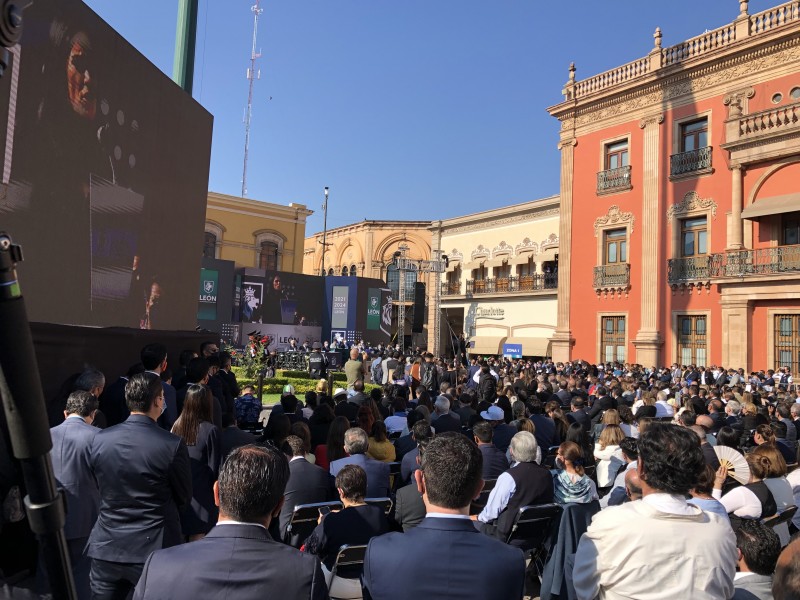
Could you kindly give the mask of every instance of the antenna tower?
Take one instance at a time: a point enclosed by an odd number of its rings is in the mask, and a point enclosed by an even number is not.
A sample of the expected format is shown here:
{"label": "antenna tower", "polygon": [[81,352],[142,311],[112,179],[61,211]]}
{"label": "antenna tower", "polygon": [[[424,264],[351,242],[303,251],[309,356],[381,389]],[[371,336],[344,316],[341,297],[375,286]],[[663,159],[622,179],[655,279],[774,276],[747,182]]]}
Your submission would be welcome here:
{"label": "antenna tower", "polygon": [[258,24],[259,18],[263,11],[260,7],[260,0],[256,0],[256,3],[250,8],[254,15],[253,34],[251,57],[250,62],[250,67],[247,71],[247,78],[249,81],[249,89],[247,106],[245,116],[245,138],[243,167],[242,188],[242,197],[247,196],[247,172],[252,111],[253,90],[255,80],[260,78],[260,70],[256,70],[256,60],[261,57],[261,53],[256,51]]}

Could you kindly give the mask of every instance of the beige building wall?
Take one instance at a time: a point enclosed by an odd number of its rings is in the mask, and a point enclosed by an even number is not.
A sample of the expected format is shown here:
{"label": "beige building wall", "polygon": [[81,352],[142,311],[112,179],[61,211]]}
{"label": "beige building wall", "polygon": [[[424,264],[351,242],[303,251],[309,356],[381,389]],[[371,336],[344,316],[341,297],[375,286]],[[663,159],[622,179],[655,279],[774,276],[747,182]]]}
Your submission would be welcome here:
{"label": "beige building wall", "polygon": [[267,247],[276,251],[276,268],[281,271],[303,273],[303,248],[307,216],[314,213],[302,204],[290,203],[288,206],[222,194],[208,192],[205,229],[206,233],[206,252],[215,258],[234,261],[237,267],[258,267],[262,248]]}
{"label": "beige building wall", "polygon": [[[559,196],[542,199],[437,222],[431,226],[434,246],[447,256],[449,263],[445,273],[441,274],[440,301],[441,310],[440,347],[442,352],[452,353],[451,336],[462,333],[474,343],[473,353],[495,354],[501,352],[504,343],[520,343],[526,356],[549,356],[549,339],[553,334],[557,320],[557,272],[559,241]],[[429,323],[435,318],[434,303],[430,303]]]}

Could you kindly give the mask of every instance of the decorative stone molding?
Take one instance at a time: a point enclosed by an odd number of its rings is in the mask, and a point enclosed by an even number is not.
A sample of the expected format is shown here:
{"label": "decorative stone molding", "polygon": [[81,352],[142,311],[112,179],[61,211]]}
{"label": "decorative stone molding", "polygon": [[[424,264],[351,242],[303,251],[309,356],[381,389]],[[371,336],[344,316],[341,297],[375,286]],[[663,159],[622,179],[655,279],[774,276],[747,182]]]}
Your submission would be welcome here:
{"label": "decorative stone molding", "polygon": [[504,241],[501,241],[498,245],[493,248],[492,252],[492,256],[495,257],[500,255],[509,254],[513,253],[513,247]]}
{"label": "decorative stone molding", "polygon": [[758,48],[703,67],[691,73],[685,72],[620,96],[616,95],[593,104],[579,111],[577,118],[574,111],[565,112],[561,117],[563,123],[568,119],[575,118],[575,122],[569,128],[597,123],[616,116],[626,114],[651,106],[663,106],[670,100],[681,96],[695,94],[699,91],[728,82],[740,80],[751,75],[800,59],[800,39],[794,38],[781,43]]}
{"label": "decorative stone molding", "polygon": [[471,260],[475,260],[478,257],[484,257],[488,258],[490,254],[489,250],[482,245],[479,245],[476,249],[472,251],[471,256]]}
{"label": "decorative stone molding", "polygon": [[640,129],[644,129],[650,125],[661,125],[664,121],[664,117],[663,112],[659,114],[650,116],[644,118],[640,120],[639,125]]}
{"label": "decorative stone molding", "polygon": [[695,191],[689,191],[680,202],[670,206],[667,211],[667,220],[670,221],[676,217],[696,211],[710,210],[712,215],[715,219],[717,211],[717,203],[712,199],[701,199]]}
{"label": "decorative stone molding", "polygon": [[522,253],[530,252],[536,254],[540,248],[536,242],[532,242],[527,236],[521,243],[515,246],[515,254],[518,255]]}
{"label": "decorative stone molding", "polygon": [[559,215],[559,207],[550,209],[520,214],[499,219],[494,219],[490,221],[486,221],[450,228],[449,227],[444,230],[447,235],[458,233],[480,230],[484,230],[490,227],[496,227],[502,225],[511,225]]}
{"label": "decorative stone molding", "polygon": [[748,112],[748,105],[747,101],[755,96],[755,88],[749,87],[730,92],[723,97],[723,104],[729,107],[728,112],[728,118],[730,119],[737,118]]}
{"label": "decorative stone molding", "polygon": [[598,236],[600,229],[608,225],[625,225],[630,224],[630,231],[632,234],[634,230],[635,218],[632,212],[622,212],[617,204],[610,206],[606,215],[597,218],[594,223],[595,237]]}
{"label": "decorative stone molding", "polygon": [[450,261],[455,261],[457,260],[463,262],[463,254],[455,248],[454,248],[448,253],[447,253]]}
{"label": "decorative stone molding", "polygon": [[557,234],[552,233],[544,240],[543,240],[539,246],[539,250],[543,251],[550,248],[558,248],[559,244],[559,239]]}

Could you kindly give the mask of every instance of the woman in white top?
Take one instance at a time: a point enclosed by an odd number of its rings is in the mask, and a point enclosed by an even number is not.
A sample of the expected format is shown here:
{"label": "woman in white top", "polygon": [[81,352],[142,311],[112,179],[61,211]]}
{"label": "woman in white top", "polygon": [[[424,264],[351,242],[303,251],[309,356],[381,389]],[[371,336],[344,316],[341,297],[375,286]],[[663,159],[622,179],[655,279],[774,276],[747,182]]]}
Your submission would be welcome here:
{"label": "woman in white top", "polygon": [[735,488],[722,496],[722,486],[728,474],[725,466],[720,466],[716,474],[712,496],[720,501],[732,519],[732,523],[735,527],[735,517],[746,519],[762,519],[777,514],[777,505],[776,500],[764,481],[770,471],[770,460],[765,454],[763,447],[758,447],[745,457],[750,468],[751,476],[748,484]]}
{"label": "woman in white top", "polygon": [[607,424],[603,430],[594,449],[594,456],[597,461],[596,472],[597,484],[599,488],[603,488],[611,486],[617,473],[625,464],[619,444],[625,436],[619,425]]}
{"label": "woman in white top", "polygon": [[[787,466],[782,454],[774,443],[764,443],[757,448],[758,454],[766,457],[769,461],[769,467],[763,481],[772,494],[775,501],[778,513],[783,512],[788,506],[795,505],[792,487],[787,478]],[[788,524],[784,523],[775,527],[776,532],[779,536],[782,546],[788,545],[790,537]]]}

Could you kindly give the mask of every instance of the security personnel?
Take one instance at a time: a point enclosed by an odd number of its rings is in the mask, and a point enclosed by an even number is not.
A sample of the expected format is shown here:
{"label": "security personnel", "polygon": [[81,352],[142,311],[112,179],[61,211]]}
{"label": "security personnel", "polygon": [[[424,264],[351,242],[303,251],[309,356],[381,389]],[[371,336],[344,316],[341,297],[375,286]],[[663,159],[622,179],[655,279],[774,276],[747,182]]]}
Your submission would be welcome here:
{"label": "security personnel", "polygon": [[321,344],[318,342],[314,342],[312,346],[312,351],[308,356],[308,367],[311,378],[316,379],[322,379],[327,377],[327,368],[328,364],[327,357],[321,353]]}

